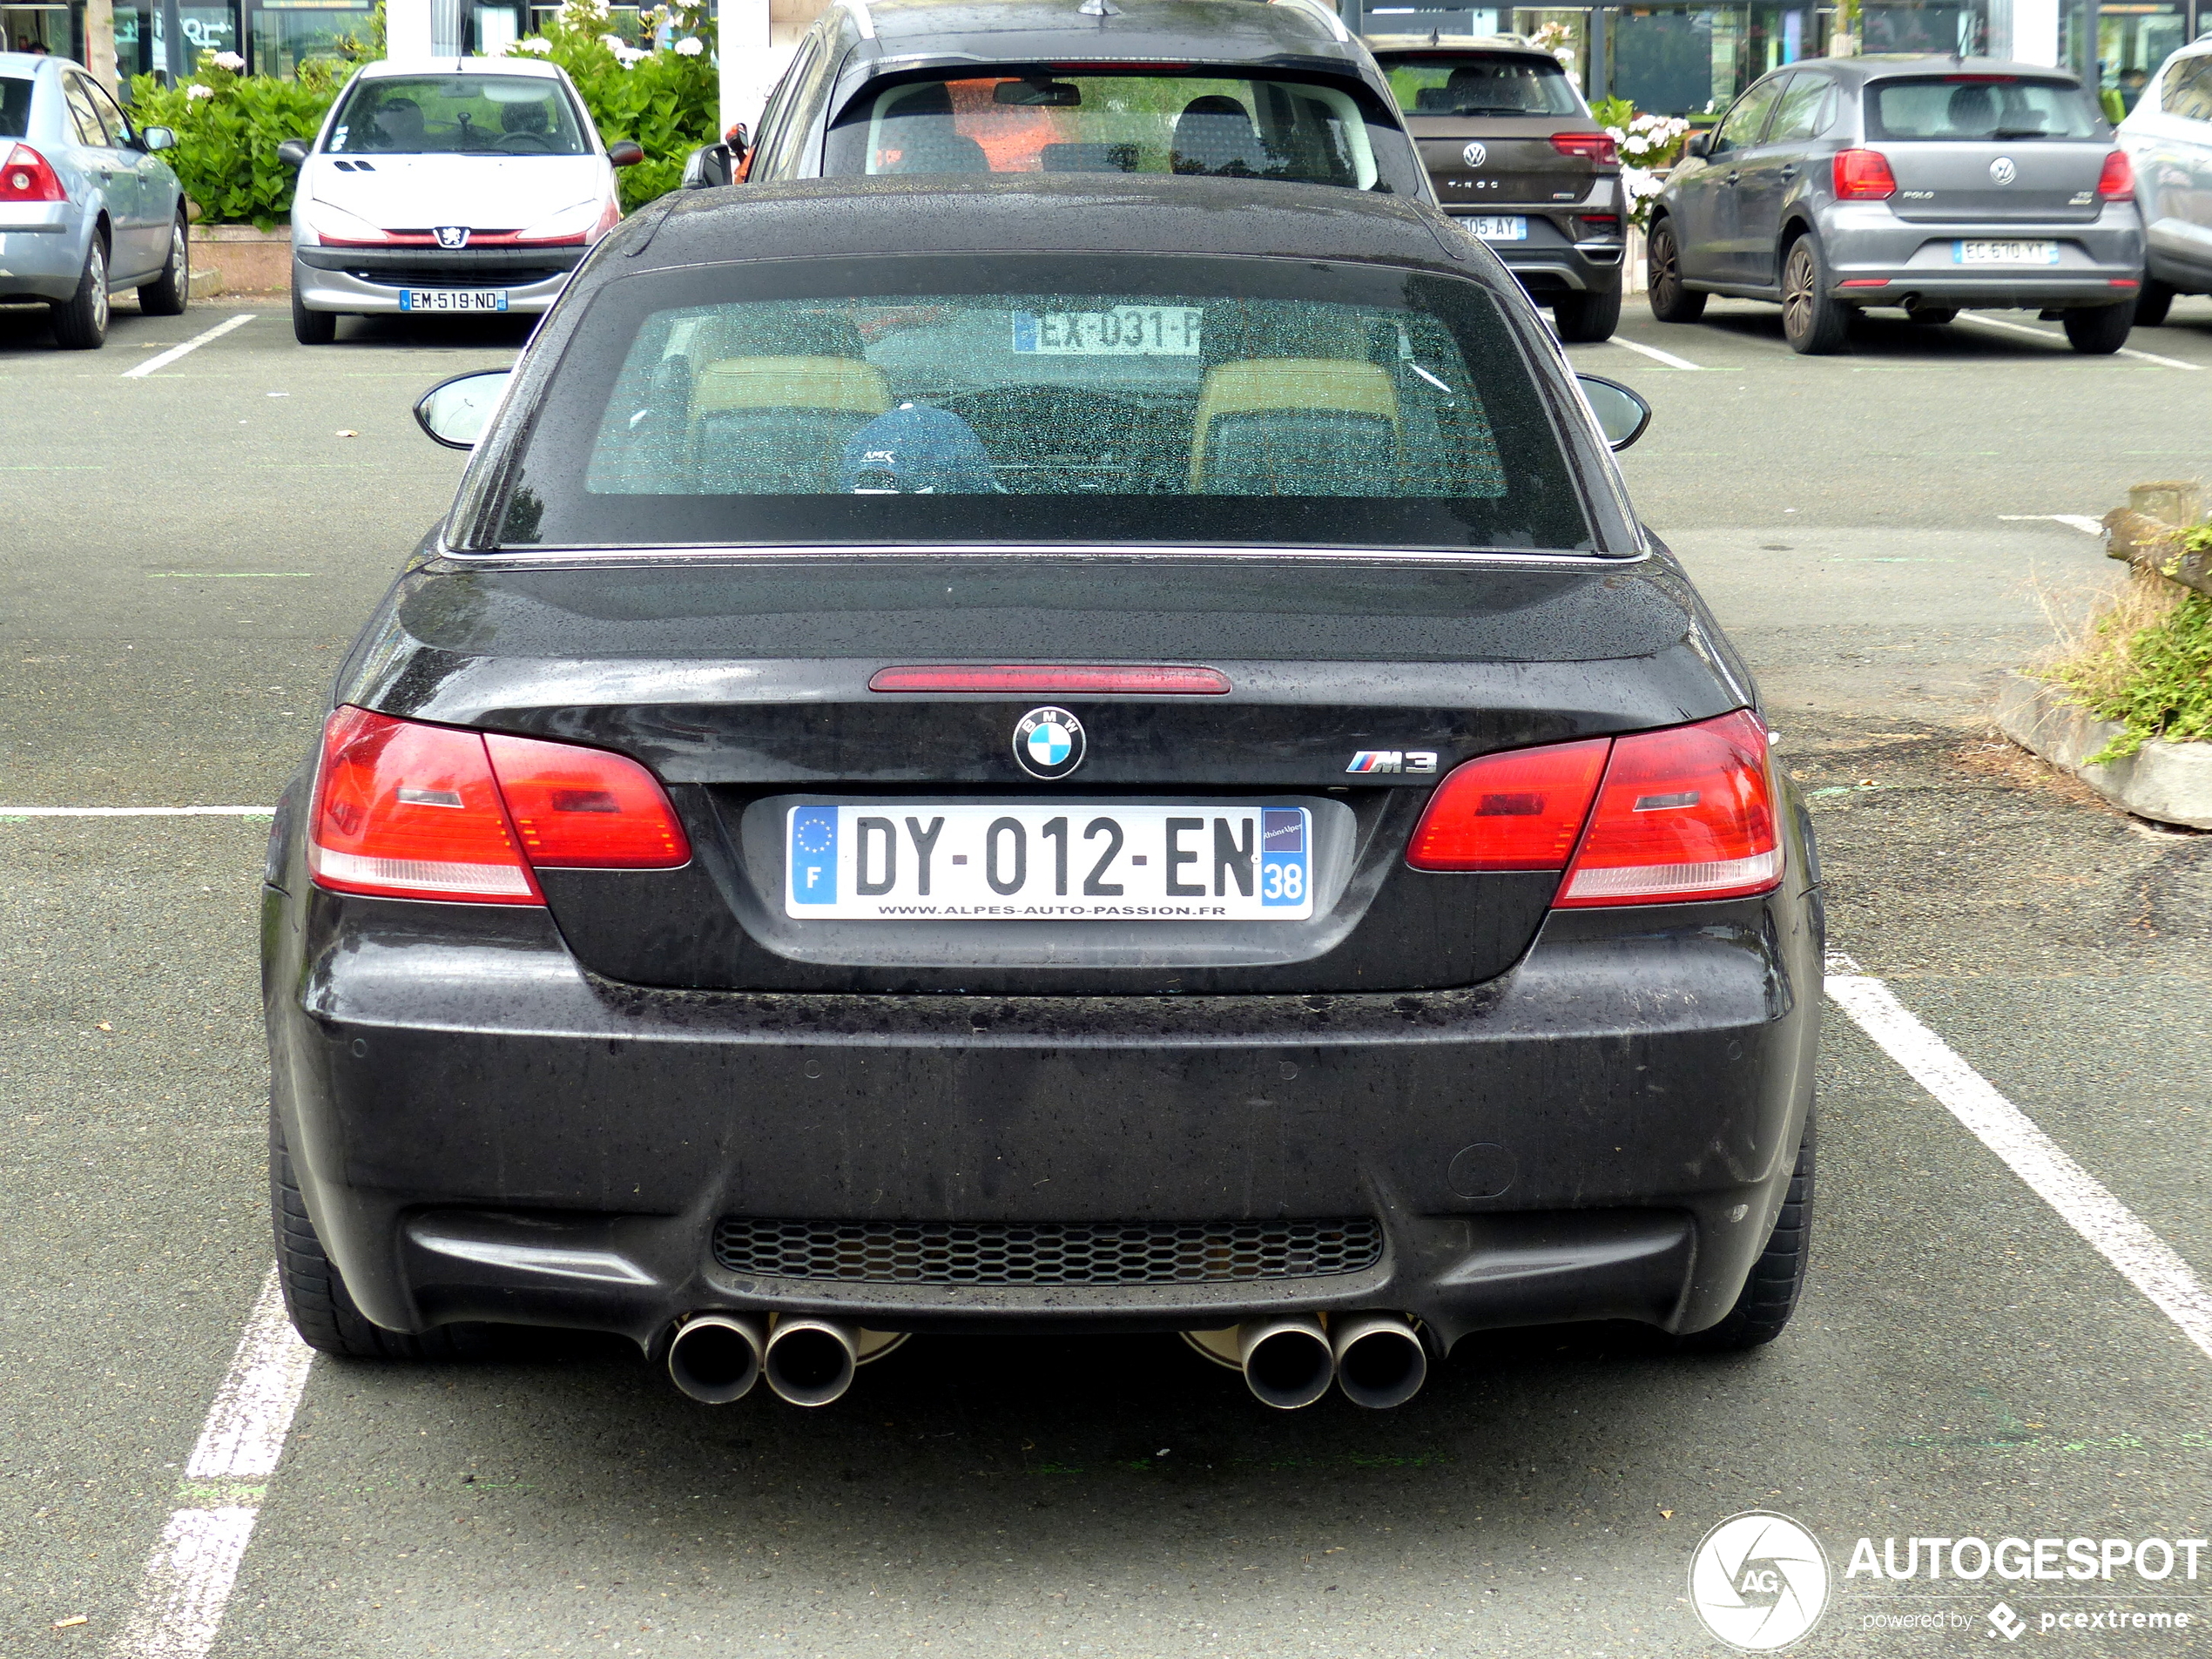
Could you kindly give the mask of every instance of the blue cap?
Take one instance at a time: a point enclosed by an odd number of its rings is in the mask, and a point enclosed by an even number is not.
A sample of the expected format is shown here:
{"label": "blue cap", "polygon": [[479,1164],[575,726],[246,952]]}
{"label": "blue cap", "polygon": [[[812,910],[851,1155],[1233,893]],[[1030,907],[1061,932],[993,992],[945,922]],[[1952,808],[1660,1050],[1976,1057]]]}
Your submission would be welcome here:
{"label": "blue cap", "polygon": [[873,421],[847,442],[842,455],[840,489],[847,493],[862,489],[945,494],[1000,493],[985,448],[968,422],[951,412],[907,401]]}

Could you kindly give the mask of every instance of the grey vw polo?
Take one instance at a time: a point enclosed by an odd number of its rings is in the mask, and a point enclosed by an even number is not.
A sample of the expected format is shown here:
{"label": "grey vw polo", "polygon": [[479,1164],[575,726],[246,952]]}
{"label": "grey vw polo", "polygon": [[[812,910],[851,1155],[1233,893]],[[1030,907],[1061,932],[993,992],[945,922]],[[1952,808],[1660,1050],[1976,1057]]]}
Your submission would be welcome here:
{"label": "grey vw polo", "polygon": [[1844,350],[1851,314],[1871,307],[1901,307],[1915,322],[1949,323],[1962,307],[2028,307],[2060,320],[2076,351],[2108,354],[2125,342],[2143,278],[2143,238],[2130,165],[2092,95],[2072,75],[2041,66],[1984,60],[1898,55],[1807,61],[1769,75],[1743,92],[1710,135],[1697,134],[1655,205],[1649,233],[1649,305],[1660,321],[1696,321],[1710,293],[1780,301],[1788,343],[1803,354]]}
{"label": "grey vw polo", "polygon": [[1708,1346],[1750,1347],[1782,1332],[1806,1264],[1822,929],[1813,841],[1740,664],[1675,560],[1635,523],[1611,455],[1649,412],[1610,382],[1581,382],[1495,254],[1425,203],[1320,185],[1094,175],[788,181],[666,196],[589,253],[506,384],[468,375],[424,399],[432,435],[476,446],[455,505],[364,627],[273,831],[263,934],[273,1109],[273,1193],[286,1291],[307,1340],[341,1354],[420,1354],[471,1321],[624,1332],[701,1401],[731,1401],[760,1379],[786,1401],[822,1406],[908,1332],[1181,1332],[1273,1406],[1399,1404],[1455,1344],[1514,1325],[1626,1318]]}
{"label": "grey vw polo", "polygon": [[135,286],[142,311],[158,315],[180,314],[189,299],[189,248],[185,203],[179,179],[158,153],[173,145],[173,134],[165,127],[137,128],[103,88],[75,64],[50,57],[0,52],[0,302],[44,301],[51,307],[56,340],[66,348],[98,348],[106,338],[111,293]]}

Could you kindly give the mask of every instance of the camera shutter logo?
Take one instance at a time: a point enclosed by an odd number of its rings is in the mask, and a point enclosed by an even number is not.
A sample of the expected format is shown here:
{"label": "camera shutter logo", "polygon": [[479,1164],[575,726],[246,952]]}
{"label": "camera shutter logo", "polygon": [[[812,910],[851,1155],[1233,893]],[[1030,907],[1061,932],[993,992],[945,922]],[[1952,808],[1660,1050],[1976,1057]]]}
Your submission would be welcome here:
{"label": "camera shutter logo", "polygon": [[1479,141],[1466,145],[1462,152],[1465,164],[1471,168],[1479,168],[1484,165],[1487,159],[1487,147]]}
{"label": "camera shutter logo", "polygon": [[1714,1637],[1742,1651],[1767,1652],[1797,1642],[1814,1628],[1825,1608],[1831,1577],[1824,1553],[1809,1531],[1788,1517],[1765,1512],[1748,1512],[1724,1520],[1708,1533],[1694,1554],[1689,1574],[1689,1600],[1701,1622]]}
{"label": "camera shutter logo", "polygon": [[2000,156],[1990,162],[1988,171],[1994,183],[2000,186],[2010,185],[2017,176],[2016,165],[2011,158]]}

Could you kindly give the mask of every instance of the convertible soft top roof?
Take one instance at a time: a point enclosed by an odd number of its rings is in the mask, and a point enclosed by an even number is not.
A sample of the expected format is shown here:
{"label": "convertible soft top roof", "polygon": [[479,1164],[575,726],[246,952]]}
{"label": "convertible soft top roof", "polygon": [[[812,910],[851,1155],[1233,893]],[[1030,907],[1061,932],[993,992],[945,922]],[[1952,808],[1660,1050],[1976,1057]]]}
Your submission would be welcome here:
{"label": "convertible soft top roof", "polygon": [[615,263],[648,268],[740,260],[955,252],[1224,254],[1403,264],[1503,280],[1496,259],[1433,209],[1406,199],[1324,185],[1273,183],[1256,191],[1250,180],[1171,176],[1020,174],[799,180],[682,192],[664,215],[640,212],[609,236],[592,265],[605,276]]}

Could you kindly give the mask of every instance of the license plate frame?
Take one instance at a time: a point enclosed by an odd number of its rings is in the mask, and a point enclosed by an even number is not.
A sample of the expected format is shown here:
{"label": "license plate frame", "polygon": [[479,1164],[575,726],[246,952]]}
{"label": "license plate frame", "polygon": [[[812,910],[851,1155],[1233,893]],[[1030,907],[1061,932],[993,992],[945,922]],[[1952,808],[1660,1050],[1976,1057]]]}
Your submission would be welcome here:
{"label": "license plate frame", "polygon": [[1513,215],[1475,214],[1465,216],[1465,222],[1478,239],[1488,242],[1520,242],[1527,240],[1527,215]]}
{"label": "license plate frame", "polygon": [[1302,921],[1314,915],[1314,812],[1310,806],[1235,801],[839,802],[817,799],[786,807],[782,829],[785,915],[797,921],[1198,922]]}
{"label": "license plate frame", "polygon": [[509,310],[509,292],[496,288],[464,288],[440,289],[401,288],[399,305],[401,312],[441,314],[496,314]]}
{"label": "license plate frame", "polygon": [[2035,267],[2054,266],[2060,263],[2059,243],[2054,239],[1958,239],[1952,242],[1952,261],[1955,266]]}

